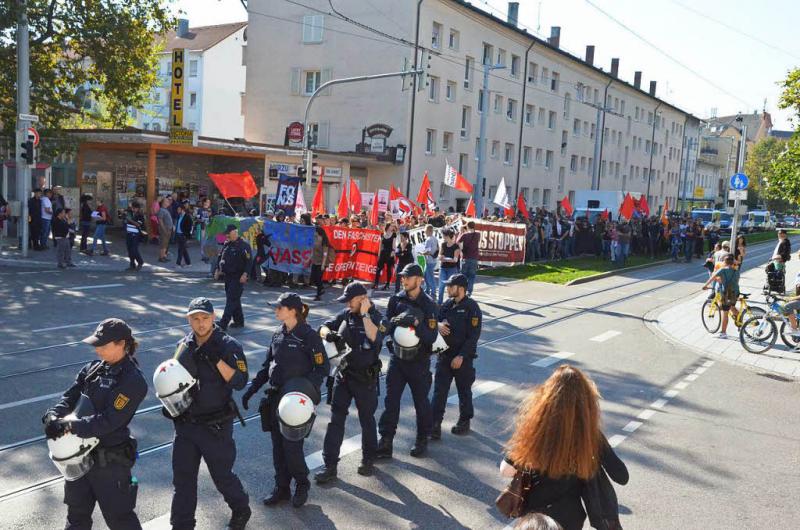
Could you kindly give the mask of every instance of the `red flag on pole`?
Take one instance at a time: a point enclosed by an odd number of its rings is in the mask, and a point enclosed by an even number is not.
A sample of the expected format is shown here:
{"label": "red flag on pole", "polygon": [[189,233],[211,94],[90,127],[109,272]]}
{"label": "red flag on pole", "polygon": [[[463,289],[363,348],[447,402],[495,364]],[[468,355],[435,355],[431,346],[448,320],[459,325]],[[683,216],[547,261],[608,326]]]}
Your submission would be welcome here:
{"label": "red flag on pole", "polygon": [[218,174],[210,172],[209,176],[225,199],[235,197],[249,199],[260,193],[257,186],[248,170],[241,173],[224,173]]}
{"label": "red flag on pole", "polygon": [[458,190],[471,194],[473,191],[473,185],[466,180],[457,170],[446,161],[446,168],[444,180],[445,184]]}
{"label": "red flag on pole", "polygon": [[664,227],[667,227],[669,224],[667,212],[668,212],[668,197],[665,201],[664,209],[663,209],[661,217],[661,222]]}
{"label": "red flag on pole", "polygon": [[517,210],[521,212],[525,219],[529,219],[529,215],[527,206],[522,192],[520,192],[518,197],[517,204]]}
{"label": "red flag on pole", "polygon": [[649,205],[645,196],[644,195],[640,198],[639,202],[638,207],[641,212],[646,216],[650,216],[650,209]]}
{"label": "red flag on pole", "polygon": [[376,227],[378,226],[379,212],[379,206],[378,195],[376,191],[374,194],[373,201],[370,218],[370,221],[373,226]]}
{"label": "red flag on pole", "polygon": [[566,196],[560,201],[560,205],[568,217],[572,215],[574,210],[573,209],[569,200],[568,196]]}
{"label": "red flag on pole", "polygon": [[607,208],[600,214],[601,219],[608,221],[609,217],[609,212]]}
{"label": "red flag on pole", "polygon": [[470,196],[466,210],[466,215],[471,217],[475,217],[476,215],[476,209],[473,198],[471,197]]}
{"label": "red flag on pole", "polygon": [[398,207],[400,211],[401,217],[406,217],[413,214],[418,216],[421,212],[421,209],[404,195],[392,184],[390,187],[390,201],[398,201]]}
{"label": "red flag on pole", "polygon": [[350,204],[350,209],[355,213],[360,213],[362,208],[362,203],[361,194],[359,189],[355,180],[351,179],[350,182],[349,198]]}
{"label": "red flag on pole", "polygon": [[633,215],[635,208],[634,201],[629,192],[625,197],[621,206],[620,205],[619,213],[627,219],[631,219]]}
{"label": "red flag on pole", "polygon": [[325,202],[324,195],[323,182],[323,178],[324,177],[320,176],[318,182],[317,188],[312,202],[312,216],[320,215],[325,213],[325,208],[324,204]]}
{"label": "red flag on pole", "polygon": [[341,196],[337,210],[337,215],[339,219],[348,217],[348,207],[347,190],[345,186],[342,186],[342,192]]}
{"label": "red flag on pole", "polygon": [[426,214],[430,214],[434,212],[436,204],[434,200],[430,183],[427,170],[424,174],[416,202],[419,204],[424,206]]}

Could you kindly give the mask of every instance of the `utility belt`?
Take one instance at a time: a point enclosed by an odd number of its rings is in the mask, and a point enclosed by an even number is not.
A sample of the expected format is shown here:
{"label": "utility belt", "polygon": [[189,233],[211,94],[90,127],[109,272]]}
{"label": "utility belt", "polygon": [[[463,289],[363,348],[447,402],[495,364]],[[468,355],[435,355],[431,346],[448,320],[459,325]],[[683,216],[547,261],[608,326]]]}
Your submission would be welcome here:
{"label": "utility belt", "polygon": [[228,401],[223,409],[211,413],[203,414],[194,414],[186,413],[173,420],[178,423],[187,423],[197,425],[206,425],[218,428],[222,424],[235,418],[239,418],[244,426],[245,422],[235,402],[232,399]]}
{"label": "utility belt", "polygon": [[381,372],[382,367],[382,363],[380,359],[377,359],[376,362],[369,366],[362,368],[353,368],[348,366],[343,358],[344,367],[340,366],[340,371],[345,378],[348,378],[354,381],[371,386],[375,384]]}
{"label": "utility belt", "polygon": [[92,453],[94,458],[95,464],[102,468],[112,464],[120,464],[126,467],[133,467],[138,456],[137,449],[138,445],[136,439],[131,437],[126,441],[118,445],[107,447],[97,447]]}
{"label": "utility belt", "polygon": [[266,390],[265,395],[261,400],[258,409],[261,420],[261,427],[263,432],[270,432],[272,429],[273,422],[276,418],[278,402],[279,389],[275,387],[271,387]]}

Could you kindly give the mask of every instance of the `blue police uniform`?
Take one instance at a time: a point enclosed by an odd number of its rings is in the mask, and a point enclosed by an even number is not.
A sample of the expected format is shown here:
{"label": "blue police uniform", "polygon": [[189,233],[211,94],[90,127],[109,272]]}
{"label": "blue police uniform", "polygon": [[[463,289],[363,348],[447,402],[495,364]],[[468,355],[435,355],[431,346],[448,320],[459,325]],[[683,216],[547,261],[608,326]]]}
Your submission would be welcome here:
{"label": "blue police uniform", "polygon": [[[434,425],[440,425],[443,419],[451,382],[455,379],[459,400],[459,423],[469,421],[473,416],[472,394],[471,387],[475,379],[475,372],[473,361],[477,356],[477,346],[482,324],[482,314],[477,302],[466,295],[458,304],[452,297],[445,301],[439,311],[439,321],[448,323],[451,333],[444,338],[449,348],[439,355],[436,364],[433,396],[431,402]],[[451,368],[452,359],[459,355],[463,357],[462,366],[456,370]]]}
{"label": "blue police uniform", "polygon": [[252,252],[249,244],[240,238],[234,241],[227,241],[224,245],[220,256],[219,269],[224,275],[226,302],[224,312],[219,325],[225,330],[232,319],[236,326],[244,326],[244,316],[241,303],[241,299],[244,285],[239,281],[242,275],[250,270],[250,264]]}
{"label": "blue police uniform", "polygon": [[88,529],[92,527],[92,513],[97,503],[108,526],[114,529],[141,529],[140,523],[134,511],[138,486],[130,473],[135,460],[136,443],[130,434],[128,425],[147,392],[147,384],[135,360],[127,355],[120,362],[111,365],[103,361],[94,361],[86,365],[79,373],[74,383],[63,395],[60,401],[46,413],[62,417],[72,412],[83,394],[90,400],[95,413],[70,422],[69,427],[74,434],[82,438],[98,437],[100,443],[94,450],[94,464],[87,474],[77,480],[65,482],[64,502],[68,507],[66,529]]}
{"label": "blue police uniform", "polygon": [[[379,311],[372,304],[366,317],[362,317],[360,313],[345,309],[333,319],[325,322],[325,326],[334,331],[341,329],[345,322],[342,338],[351,350],[342,360],[335,380],[331,405],[331,417],[324,440],[323,459],[327,468],[335,468],[339,460],[340,450],[343,441],[345,423],[351,401],[355,401],[362,432],[362,460],[367,463],[374,460],[377,447],[375,412],[377,408],[379,387],[378,382],[381,366],[379,356],[386,328]],[[374,342],[368,339],[364,326],[364,318],[368,318],[379,328]]]}
{"label": "blue police uniform", "polygon": [[437,307],[434,301],[422,290],[414,300],[410,298],[405,290],[389,299],[386,316],[389,326],[388,331],[393,334],[395,325],[391,324],[391,319],[406,312],[413,313],[419,322],[415,329],[416,334],[420,341],[418,355],[412,360],[403,360],[393,354],[390,359],[386,377],[386,394],[384,402],[385,409],[380,418],[378,428],[381,437],[391,441],[395,434],[399,419],[400,401],[406,385],[410,387],[417,417],[417,440],[427,440],[432,426],[432,417],[428,394],[431,386],[430,357],[432,346],[438,336],[437,323]]}
{"label": "blue police uniform", "polygon": [[[236,458],[236,448],[233,436],[233,420],[239,413],[232,399],[233,390],[240,390],[245,387],[248,379],[247,362],[240,343],[216,327],[207,341],[198,347],[192,331],[179,342],[174,356],[198,382],[194,391],[192,403],[186,412],[174,419],[175,431],[172,458],[174,493],[172,501],[170,523],[174,529],[194,529],[197,500],[197,483],[200,460],[204,460],[215,485],[234,514],[249,511],[249,499],[239,479],[232,469]],[[236,371],[227,383],[214,363],[206,358],[206,354],[214,354]]]}
{"label": "blue police uniform", "polygon": [[[251,389],[247,393],[256,393],[264,384],[269,383],[269,391],[280,394],[281,387],[291,379],[298,377],[306,377],[318,391],[324,378],[329,372],[329,363],[319,335],[306,322],[300,322],[291,330],[287,330],[284,324],[273,336],[262,368],[253,380]],[[276,488],[282,492],[289,492],[292,477],[298,488],[307,490],[310,484],[308,477],[309,470],[306,464],[303,450],[304,440],[292,441],[285,439],[280,431],[277,409],[279,399],[272,399],[271,421],[270,430],[272,445]]]}

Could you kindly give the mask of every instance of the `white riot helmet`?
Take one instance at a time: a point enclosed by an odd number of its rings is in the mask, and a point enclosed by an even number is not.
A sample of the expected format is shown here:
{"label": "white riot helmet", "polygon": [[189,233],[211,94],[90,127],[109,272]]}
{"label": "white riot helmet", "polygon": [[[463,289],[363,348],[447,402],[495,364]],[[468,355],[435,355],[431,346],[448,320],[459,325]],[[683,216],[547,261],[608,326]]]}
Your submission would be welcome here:
{"label": "white riot helmet", "polygon": [[394,346],[393,347],[395,355],[399,358],[405,360],[409,360],[415,358],[418,352],[420,340],[418,336],[416,335],[414,327],[401,327],[399,326],[395,328],[393,335]]}
{"label": "white riot helmet", "polygon": [[[84,476],[91,468],[94,462],[92,451],[99,443],[99,439],[94,437],[90,438],[81,438],[70,431],[53,440],[48,438],[47,443],[50,458],[67,481],[75,481]],[[62,420],[67,421],[79,419],[75,414],[70,414]]]}
{"label": "white riot helmet", "polygon": [[432,344],[432,354],[438,354],[443,353],[449,347],[442,335],[437,333],[437,337],[436,341]]}
{"label": "white riot helmet", "polygon": [[153,378],[153,382],[157,398],[161,401],[169,414],[174,418],[179,416],[185,412],[194,401],[190,391],[198,382],[178,360],[173,358],[162,362],[156,369]]}
{"label": "white riot helmet", "polygon": [[300,441],[309,434],[315,419],[315,407],[311,398],[306,394],[299,392],[288,392],[281,399],[278,405],[279,426],[282,435],[289,441]]}
{"label": "white riot helmet", "polygon": [[[334,342],[330,342],[325,339],[331,331],[327,326],[324,325],[319,328],[319,334],[323,342],[323,346],[332,368],[332,369],[339,365],[342,358],[350,349],[344,340]],[[338,334],[342,336],[346,327],[346,322],[342,322]]]}

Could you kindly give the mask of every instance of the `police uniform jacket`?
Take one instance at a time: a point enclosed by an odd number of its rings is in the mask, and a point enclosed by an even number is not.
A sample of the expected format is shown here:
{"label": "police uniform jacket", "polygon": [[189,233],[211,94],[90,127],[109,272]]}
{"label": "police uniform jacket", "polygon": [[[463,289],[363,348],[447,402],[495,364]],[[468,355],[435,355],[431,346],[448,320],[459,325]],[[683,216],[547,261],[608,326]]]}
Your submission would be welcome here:
{"label": "police uniform jacket", "polygon": [[91,401],[94,413],[71,422],[70,427],[73,433],[82,438],[98,437],[100,447],[109,447],[118,445],[128,441],[130,437],[128,424],[147,393],[147,382],[132,357],[127,356],[113,366],[101,360],[92,361],[82,368],[73,384],[63,395],[58,403],[47,412],[54,412],[60,418],[72,412],[83,394]]}
{"label": "police uniform jacket", "polygon": [[[188,416],[200,417],[212,415],[224,410],[231,399],[233,390],[240,390],[245,387],[249,378],[246,359],[241,344],[236,340],[215,326],[210,337],[202,346],[198,346],[193,331],[186,335],[178,344],[175,357],[199,383],[195,386],[193,402],[187,411]],[[235,369],[234,375],[226,382],[215,365],[204,359],[201,353],[205,350],[212,350],[219,353],[220,359],[231,367]]]}
{"label": "police uniform jacket", "polygon": [[228,241],[224,244],[221,255],[219,268],[223,274],[233,277],[237,277],[248,271],[251,257],[251,249],[249,244],[240,238],[235,241]]}
{"label": "police uniform jacket", "polygon": [[368,316],[378,329],[376,338],[373,342],[367,337],[364,325],[364,319],[358,311],[354,313],[347,309],[343,310],[332,320],[325,321],[325,326],[337,333],[342,327],[342,323],[347,323],[342,332],[342,338],[352,350],[347,356],[347,368],[354,370],[365,370],[376,363],[381,349],[386,328],[379,311],[372,305],[369,310]]}
{"label": "police uniform jacket", "polygon": [[450,329],[450,335],[443,337],[449,348],[441,355],[450,358],[461,355],[467,358],[477,358],[477,344],[481,332],[482,320],[482,313],[477,303],[472,298],[465,296],[460,303],[451,298],[445,301],[439,310],[439,321],[447,321]]}
{"label": "police uniform jacket", "polygon": [[295,377],[307,377],[318,389],[329,372],[329,364],[320,336],[306,323],[299,323],[289,332],[284,324],[273,336],[267,354],[265,362],[253,381],[253,388],[258,389],[268,382],[271,387],[280,389],[287,381]]}
{"label": "police uniform jacket", "polygon": [[[438,309],[436,303],[424,292],[420,290],[419,296],[412,300],[404,290],[393,296],[388,301],[386,318],[390,325],[390,332],[394,333],[394,327],[391,323],[391,319],[407,312],[414,314],[419,323],[415,328],[416,334],[420,340],[419,353],[430,355],[432,347],[438,336],[438,322],[437,317]],[[418,358],[422,358],[421,354]]]}

